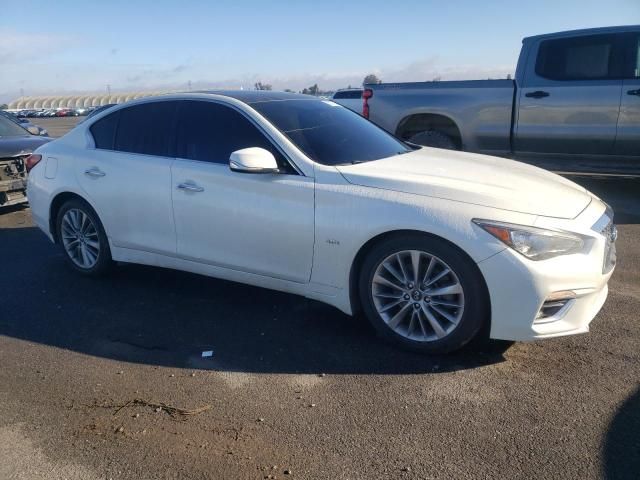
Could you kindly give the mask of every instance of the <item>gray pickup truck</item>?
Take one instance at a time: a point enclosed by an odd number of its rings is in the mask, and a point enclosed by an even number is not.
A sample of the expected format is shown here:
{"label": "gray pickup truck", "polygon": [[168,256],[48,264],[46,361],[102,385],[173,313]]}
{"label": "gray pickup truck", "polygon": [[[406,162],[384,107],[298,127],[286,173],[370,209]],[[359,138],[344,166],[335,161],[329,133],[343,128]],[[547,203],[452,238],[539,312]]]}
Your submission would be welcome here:
{"label": "gray pickup truck", "polygon": [[561,172],[620,174],[640,175],[640,26],[625,26],[572,31],[528,37],[523,40],[514,80],[440,81],[429,82],[366,84],[363,96],[363,115],[386,130],[405,140],[422,145],[461,150],[513,158]]}

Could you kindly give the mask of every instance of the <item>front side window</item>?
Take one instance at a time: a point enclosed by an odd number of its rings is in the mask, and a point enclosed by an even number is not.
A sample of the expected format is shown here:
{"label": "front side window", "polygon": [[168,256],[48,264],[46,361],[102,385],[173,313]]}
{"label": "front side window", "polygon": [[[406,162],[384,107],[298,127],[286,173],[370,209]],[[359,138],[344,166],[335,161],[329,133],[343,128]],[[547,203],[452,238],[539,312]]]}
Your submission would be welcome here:
{"label": "front side window", "polygon": [[173,132],[176,106],[177,102],[171,101],[158,101],[158,102],[139,104],[119,110],[119,116],[115,138],[114,150],[125,152],[159,156],[172,156]]}
{"label": "front side window", "polygon": [[539,48],[535,69],[537,76],[553,80],[594,80],[620,78],[622,74],[619,58],[617,35],[592,35],[567,38],[553,39],[542,41]]}
{"label": "front side window", "polygon": [[273,154],[282,172],[293,173],[292,168],[279,151],[261,131],[239,112],[230,107],[215,102],[197,101],[182,101],[179,109],[177,125],[177,147],[176,156],[180,158],[223,164],[228,164],[231,153],[237,150],[253,147],[264,148]]}
{"label": "front side window", "polygon": [[11,136],[25,136],[30,134],[27,131],[13,121],[3,117],[4,116],[0,116],[0,137]]}
{"label": "front side window", "polygon": [[250,105],[265,117],[311,159],[325,165],[335,165],[356,163],[376,160],[411,151],[407,146],[385,131],[356,113],[333,102],[310,99],[293,99],[289,100],[256,102]]}

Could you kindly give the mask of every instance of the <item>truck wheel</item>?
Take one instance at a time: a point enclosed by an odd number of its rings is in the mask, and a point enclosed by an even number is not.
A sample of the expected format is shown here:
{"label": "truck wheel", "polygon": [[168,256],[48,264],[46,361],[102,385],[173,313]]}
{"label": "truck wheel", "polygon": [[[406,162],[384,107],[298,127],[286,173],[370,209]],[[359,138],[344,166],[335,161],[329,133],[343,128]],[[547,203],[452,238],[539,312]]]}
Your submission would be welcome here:
{"label": "truck wheel", "polygon": [[459,148],[451,137],[441,132],[434,130],[428,130],[416,134],[409,138],[409,142],[420,145],[430,147],[453,150],[459,150]]}
{"label": "truck wheel", "polygon": [[364,313],[381,337],[402,348],[430,354],[441,354],[457,350],[472,340],[489,320],[489,307],[488,298],[481,275],[474,263],[445,241],[430,236],[410,234],[400,237],[393,237],[375,246],[366,257],[359,275],[359,293]]}

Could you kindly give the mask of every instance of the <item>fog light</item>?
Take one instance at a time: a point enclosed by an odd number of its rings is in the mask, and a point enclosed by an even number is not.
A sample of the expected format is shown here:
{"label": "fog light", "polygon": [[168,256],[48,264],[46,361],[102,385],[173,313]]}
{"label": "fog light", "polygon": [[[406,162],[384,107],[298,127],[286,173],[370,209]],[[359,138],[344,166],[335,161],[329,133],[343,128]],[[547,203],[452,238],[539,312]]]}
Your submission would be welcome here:
{"label": "fog light", "polygon": [[534,320],[534,324],[546,323],[555,321],[560,319],[568,309],[573,300],[576,298],[576,294],[572,291],[559,291],[549,295],[539,310]]}

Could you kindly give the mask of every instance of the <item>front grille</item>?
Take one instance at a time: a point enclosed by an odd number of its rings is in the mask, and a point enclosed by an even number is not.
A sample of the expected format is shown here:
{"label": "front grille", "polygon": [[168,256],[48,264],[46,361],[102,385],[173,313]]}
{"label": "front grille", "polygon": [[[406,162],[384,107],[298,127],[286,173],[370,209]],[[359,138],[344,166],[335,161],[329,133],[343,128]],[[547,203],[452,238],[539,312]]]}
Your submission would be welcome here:
{"label": "front grille", "polygon": [[613,269],[616,263],[616,250],[617,228],[613,222],[613,212],[609,206],[603,215],[594,225],[592,229],[605,237],[605,244],[603,261],[602,272],[607,273]]}

